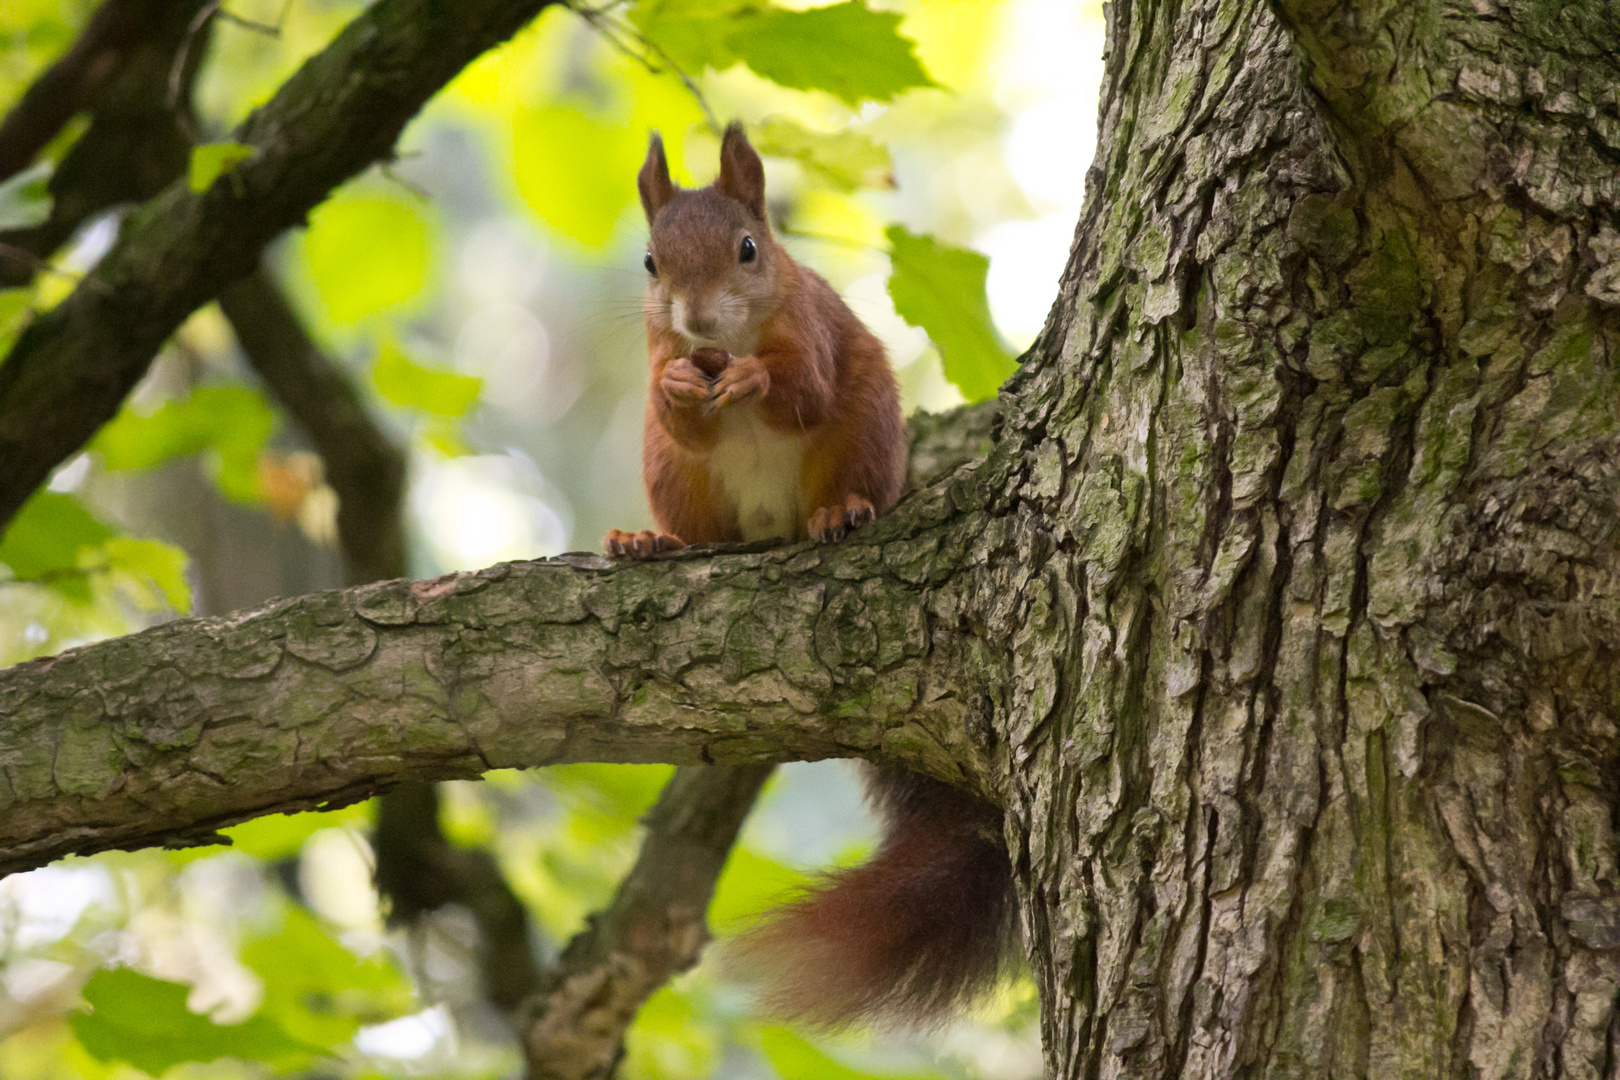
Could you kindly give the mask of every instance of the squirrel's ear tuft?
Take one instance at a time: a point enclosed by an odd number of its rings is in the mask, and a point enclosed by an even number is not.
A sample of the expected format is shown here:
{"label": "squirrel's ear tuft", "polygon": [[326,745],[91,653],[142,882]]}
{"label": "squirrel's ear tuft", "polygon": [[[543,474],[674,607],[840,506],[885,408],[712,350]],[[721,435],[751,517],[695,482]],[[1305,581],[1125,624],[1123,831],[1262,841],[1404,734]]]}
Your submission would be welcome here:
{"label": "squirrel's ear tuft", "polygon": [[740,123],[734,121],[725,129],[720,152],[720,173],[715,185],[720,191],[742,203],[762,224],[766,222],[764,193],[765,179],[762,161],[748,140]]}
{"label": "squirrel's ear tuft", "polygon": [[676,188],[671,179],[660,134],[655,132],[651,136],[646,160],[638,176],[638,187],[642,205],[650,227],[658,211],[673,198]]}

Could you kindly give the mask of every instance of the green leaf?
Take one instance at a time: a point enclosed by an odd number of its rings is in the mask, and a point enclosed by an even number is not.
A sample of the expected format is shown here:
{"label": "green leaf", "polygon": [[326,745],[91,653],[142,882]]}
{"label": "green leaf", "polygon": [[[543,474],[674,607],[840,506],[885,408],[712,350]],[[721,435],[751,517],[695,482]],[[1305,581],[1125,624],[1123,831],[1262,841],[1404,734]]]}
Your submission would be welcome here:
{"label": "green leaf", "polygon": [[380,954],[372,958],[360,958],[335,939],[307,911],[287,903],[275,933],[248,941],[240,958],[263,979],[265,997],[260,1014],[278,1023],[296,1039],[334,1049],[348,1043],[363,1024],[386,1021],[411,1010],[413,993],[399,971]]}
{"label": "green leaf", "polygon": [[[137,605],[150,611],[160,608],[164,602],[182,614],[190,611],[191,593],[184,573],[188,558],[181,549],[160,541],[122,536],[94,516],[72,495],[44,490],[32,496],[15,517],[0,542],[0,559],[18,580],[43,582],[77,604],[91,601],[90,575],[111,572],[130,593]],[[154,587],[162,597],[162,603],[150,592]]]}
{"label": "green leaf", "polygon": [[900,226],[892,226],[885,232],[891,246],[892,273],[887,287],[898,314],[908,322],[925,330],[939,349],[947,376],[971,402],[991,397],[1016,368],[1015,358],[994,327],[984,287],[989,265],[988,257],[973,251],[944,244],[927,235],[912,234]]}
{"label": "green leaf", "polygon": [[752,133],[752,142],[761,153],[795,160],[838,190],[851,191],[860,187],[891,188],[895,186],[890,156],[886,148],[862,133],[848,130],[831,134],[815,132],[786,117],[774,117],[756,126]]}
{"label": "green leaf", "polygon": [[31,290],[19,289],[0,289],[0,357],[3,357],[25,324],[31,308],[33,298]]}
{"label": "green leaf", "polygon": [[914,43],[897,30],[903,18],[897,13],[872,11],[860,0],[805,10],[792,10],[734,0],[658,0],[637,5],[628,16],[641,32],[682,68],[693,73],[706,66],[720,71],[742,61],[761,76],[793,89],[828,91],[853,106],[865,100],[887,101],[908,88],[938,86],[914,54]]}
{"label": "green leaf", "polygon": [[435,256],[432,224],[419,205],[399,196],[343,192],[313,211],[301,248],[317,302],[326,318],[337,327],[353,327],[374,319],[380,313],[413,311],[429,285]]}
{"label": "green leaf", "polygon": [[231,142],[200,144],[193,148],[189,159],[188,182],[191,191],[200,193],[207,190],[220,175],[233,169],[236,165],[252,156],[255,150],[252,146]]}
{"label": "green leaf", "polygon": [[900,1074],[867,1072],[849,1066],[825,1053],[801,1036],[784,1027],[770,1026],[759,1029],[760,1050],[781,1080],[879,1080],[920,1080],[939,1077],[939,1073],[909,1074],[903,1078]]}
{"label": "green leaf", "polygon": [[[154,586],[168,605],[181,615],[190,614],[192,600],[191,588],[185,574],[189,558],[182,548],[158,540],[119,536],[107,540],[102,547],[105,568]],[[144,603],[143,608],[157,608],[158,604]]]}
{"label": "green leaf", "polygon": [[568,102],[521,110],[515,116],[511,127],[515,185],[521,198],[553,231],[587,249],[599,249],[608,244],[635,198],[635,177],[646,149],[645,132],[619,118],[599,117],[586,103]]}
{"label": "green leaf", "polygon": [[907,88],[937,86],[914,54],[914,43],[897,31],[903,17],[899,13],[871,11],[862,0],[850,0],[832,6],[796,11],[768,7],[743,20],[726,38],[726,47],[759,75],[792,89],[828,91],[853,107],[865,100],[888,101]]}
{"label": "green leaf", "polygon": [[371,374],[372,383],[379,395],[394,405],[443,417],[456,418],[465,415],[478,400],[483,384],[480,378],[420,364],[410,358],[396,342],[385,340],[380,344]]}
{"label": "green leaf", "polygon": [[53,171],[51,162],[41,162],[0,183],[0,231],[30,228],[43,224],[49,219],[53,201],[48,190],[48,183]]}
{"label": "green leaf", "polygon": [[146,976],[126,968],[98,971],[85,985],[83,995],[93,1011],[73,1015],[68,1023],[83,1047],[97,1060],[126,1062],[156,1077],[175,1064],[233,1057],[276,1064],[307,1061],[322,1049],[296,1040],[276,1023],[260,1015],[236,1025],[220,1025],[186,1008],[187,986]]}
{"label": "green leaf", "polygon": [[259,392],[243,386],[206,386],[195,388],[187,398],[164,403],[147,416],[126,409],[100,430],[90,445],[107,469],[115,471],[149,469],[178,456],[202,453],[216,486],[228,497],[247,504],[261,500],[257,466],[260,454],[279,423],[275,410]]}
{"label": "green leaf", "polygon": [[115,535],[112,529],[97,519],[71,495],[46,490],[37,492],[24,504],[0,539],[0,562],[11,568],[13,575],[20,580],[37,580],[55,572],[78,568],[81,549],[97,547]]}
{"label": "green leaf", "polygon": [[646,0],[633,6],[628,17],[641,33],[656,44],[671,60],[693,75],[705,67],[724,70],[740,60],[726,45],[729,34],[754,13],[754,9],[740,6],[733,0]]}

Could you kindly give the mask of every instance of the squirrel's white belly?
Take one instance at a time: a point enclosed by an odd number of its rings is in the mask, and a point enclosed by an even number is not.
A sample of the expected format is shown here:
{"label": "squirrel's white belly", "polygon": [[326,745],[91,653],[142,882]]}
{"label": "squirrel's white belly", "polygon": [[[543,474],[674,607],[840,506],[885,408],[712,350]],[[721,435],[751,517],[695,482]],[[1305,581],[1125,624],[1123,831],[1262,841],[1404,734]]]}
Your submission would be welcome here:
{"label": "squirrel's white belly", "polygon": [[719,440],[709,455],[708,467],[712,479],[717,482],[724,507],[734,513],[745,542],[778,537],[793,540],[803,537],[809,513],[802,490],[801,469],[808,436],[776,431],[765,425],[752,405],[728,410],[721,419]]}

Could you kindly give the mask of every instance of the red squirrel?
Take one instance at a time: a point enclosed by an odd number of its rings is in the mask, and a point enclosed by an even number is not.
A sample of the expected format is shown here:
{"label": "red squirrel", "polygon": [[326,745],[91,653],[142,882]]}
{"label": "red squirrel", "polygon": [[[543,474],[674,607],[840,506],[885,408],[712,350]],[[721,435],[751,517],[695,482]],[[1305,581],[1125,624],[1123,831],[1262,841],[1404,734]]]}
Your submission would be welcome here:
{"label": "red squirrel", "polygon": [[838,540],[894,504],[903,483],[906,454],[898,391],[882,345],[822,277],[798,265],[774,238],[765,215],[764,167],[739,125],[726,129],[717,182],[703,189],[681,190],[671,181],[660,137],[654,134],[637,185],[652,232],[644,265],[649,275],[644,303],[652,384],[644,431],[643,476],[658,531],[610,532],[604,542],[610,554],[646,555],[695,543],[784,539]]}
{"label": "red squirrel", "polygon": [[[766,217],[764,165],[737,122],[723,132],[717,181],[706,187],[684,191],[671,181],[661,139],[654,133],[637,183],[650,230],[645,311],[652,385],[644,429],[643,477],[658,530],[610,531],[604,541],[609,554],[641,558],[693,544],[767,539],[837,541],[890,508],[901,494],[907,449],[897,387],[882,345],[822,277],[796,263],[775,239]],[[862,1019],[907,1024],[933,1023],[995,982],[1017,936],[1011,874],[997,809],[938,781],[899,770],[866,768],[867,795],[886,822],[878,855],[861,866],[823,876],[806,897],[778,909],[733,944],[731,967],[761,989],[765,1007],[778,1017],[830,1026]]]}

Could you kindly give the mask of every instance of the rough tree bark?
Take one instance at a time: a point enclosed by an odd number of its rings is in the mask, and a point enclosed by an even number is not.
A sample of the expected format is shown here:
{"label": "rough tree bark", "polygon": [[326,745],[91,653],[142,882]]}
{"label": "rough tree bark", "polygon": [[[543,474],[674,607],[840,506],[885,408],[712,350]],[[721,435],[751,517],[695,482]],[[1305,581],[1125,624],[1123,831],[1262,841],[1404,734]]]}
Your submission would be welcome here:
{"label": "rough tree bark", "polygon": [[973,788],[1005,806],[1051,1076],[1616,1076],[1620,1071],[1620,689],[1614,665],[1620,619],[1620,406],[1614,360],[1620,329],[1620,26],[1599,2],[1116,2],[1111,5],[1101,144],[1053,320],[1004,392],[993,448],[837,547],[690,553],[642,567],[573,560],[314,597],[236,620],[186,623],[0,673],[0,845],[10,868],[72,850],[177,839],[282,804],[348,795],[399,779],[566,758],[765,761],[843,752],[922,769]]}
{"label": "rough tree bark", "polygon": [[1615,829],[1620,800],[1615,657],[1620,575],[1615,348],[1619,345],[1620,25],[1606,4],[1293,1],[1111,4],[1101,143],[1057,315],[1009,396],[1004,547],[989,569],[987,622],[1014,643],[1009,692],[996,713],[1008,810],[1052,1076],[1616,1076],[1620,925]]}

